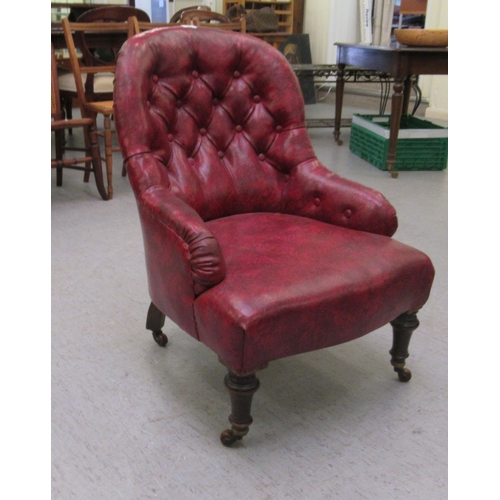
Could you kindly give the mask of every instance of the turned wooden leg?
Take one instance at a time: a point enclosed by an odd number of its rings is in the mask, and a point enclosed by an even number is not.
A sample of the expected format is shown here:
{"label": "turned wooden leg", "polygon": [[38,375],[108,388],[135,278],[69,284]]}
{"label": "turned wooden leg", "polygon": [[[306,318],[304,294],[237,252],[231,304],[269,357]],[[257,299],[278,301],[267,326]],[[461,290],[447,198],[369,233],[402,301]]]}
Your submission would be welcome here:
{"label": "turned wooden leg", "polygon": [[412,87],[412,83],[413,79],[412,76],[407,76],[404,82],[403,100],[402,105],[402,115],[408,114]]}
{"label": "turned wooden leg", "polygon": [[255,374],[244,376],[238,376],[230,372],[226,376],[224,380],[226,386],[229,391],[231,400],[231,414],[228,418],[232,428],[222,432],[220,438],[222,443],[226,446],[230,446],[235,442],[242,439],[246,435],[253,420],[250,414],[253,395],[259,388],[260,383]]}
{"label": "turned wooden leg", "polygon": [[106,171],[107,175],[108,191],[108,196],[110,200],[113,198],[113,177],[112,154],[112,136],[111,119],[110,115],[104,115],[104,132],[105,154]]}
{"label": "turned wooden leg", "polygon": [[395,170],[396,160],[396,152],[403,105],[403,95],[404,85],[403,81],[396,80],[393,86],[394,91],[392,96],[391,105],[390,133],[389,142],[389,146],[387,162],[387,166],[392,178],[397,178],[399,173]]}
{"label": "turned wooden leg", "polygon": [[97,188],[99,193],[104,200],[108,200],[108,195],[104,183],[102,167],[97,131],[94,125],[90,125],[88,129],[89,138],[90,144],[90,150],[93,161],[92,160],[94,174]]}
{"label": "turned wooden leg", "polygon": [[339,146],[344,142],[340,140],[340,131],[342,116],[343,95],[344,91],[344,86],[345,64],[339,64],[338,67],[336,85],[336,99],[335,110],[334,133],[334,140]]}
{"label": "turned wooden leg", "polygon": [[[55,130],[55,145],[56,159],[62,162],[63,158],[63,152],[64,146],[63,148],[64,138],[64,130]],[[63,180],[63,167],[61,162],[56,168],[56,186],[62,186]]]}
{"label": "turned wooden leg", "polygon": [[148,312],[147,316],[146,325],[146,329],[151,330],[154,339],[160,346],[164,347],[168,342],[168,338],[162,331],[165,321],[165,315],[157,308],[153,302],[151,302]]}
{"label": "turned wooden leg", "polygon": [[391,355],[391,363],[398,375],[400,381],[407,382],[411,379],[411,371],[405,367],[405,361],[409,355],[408,348],[413,331],[419,326],[419,322],[417,318],[416,312],[409,312],[401,315],[391,322],[393,329],[393,345],[391,350],[389,351]]}

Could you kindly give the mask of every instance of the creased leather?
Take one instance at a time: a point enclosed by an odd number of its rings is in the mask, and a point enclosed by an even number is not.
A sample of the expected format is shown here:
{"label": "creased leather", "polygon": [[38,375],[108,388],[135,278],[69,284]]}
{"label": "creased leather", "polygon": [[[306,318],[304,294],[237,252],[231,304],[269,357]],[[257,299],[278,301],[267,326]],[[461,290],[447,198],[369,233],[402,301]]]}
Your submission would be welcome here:
{"label": "creased leather", "polygon": [[339,226],[390,236],[396,232],[398,223],[395,209],[379,192],[334,174],[321,164],[318,160],[314,159],[298,166],[293,172],[284,188],[283,199],[283,212],[307,217]]}

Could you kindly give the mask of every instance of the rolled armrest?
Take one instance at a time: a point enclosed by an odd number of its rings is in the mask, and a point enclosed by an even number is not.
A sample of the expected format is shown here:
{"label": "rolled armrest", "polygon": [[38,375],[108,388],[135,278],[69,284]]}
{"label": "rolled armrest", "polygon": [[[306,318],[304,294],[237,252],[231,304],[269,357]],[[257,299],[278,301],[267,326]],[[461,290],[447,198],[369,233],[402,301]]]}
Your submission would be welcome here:
{"label": "rolled armrest", "polygon": [[157,164],[159,160],[150,153],[141,153],[127,159],[127,168],[136,196],[143,235],[150,296],[157,308],[195,338],[199,338],[193,311],[193,305],[197,296],[222,281],[226,273],[225,263],[218,242],[197,213],[179,198],[171,193],[165,166]]}
{"label": "rolled armrest", "polygon": [[283,212],[298,215],[349,228],[388,236],[392,236],[396,231],[398,223],[395,209],[380,193],[370,188],[343,178],[331,172],[316,159],[297,166],[292,172],[283,192]]}
{"label": "rolled armrest", "polygon": [[[194,285],[196,295],[221,282],[225,276],[225,265],[219,244],[199,215],[179,198],[171,194],[167,187],[161,186],[154,186],[142,193],[138,200],[140,210],[144,215],[148,214],[157,226],[158,231],[169,238],[174,237],[179,238],[186,251],[185,256]],[[167,243],[158,241],[159,247]]]}

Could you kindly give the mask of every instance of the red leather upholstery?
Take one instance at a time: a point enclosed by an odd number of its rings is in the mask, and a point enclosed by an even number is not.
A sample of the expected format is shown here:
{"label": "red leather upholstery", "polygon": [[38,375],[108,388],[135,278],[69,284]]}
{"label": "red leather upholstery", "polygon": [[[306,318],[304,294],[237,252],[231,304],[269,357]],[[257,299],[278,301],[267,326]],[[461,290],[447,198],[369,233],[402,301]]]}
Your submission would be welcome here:
{"label": "red leather upholstery", "polygon": [[129,178],[137,200],[143,232],[150,293],[153,303],[179,326],[214,350],[233,373],[253,373],[274,359],[350,341],[383,325],[405,312],[418,310],[429,297],[434,271],[431,262],[423,253],[390,239],[397,227],[396,211],[380,193],[333,174],[316,159],[305,126],[303,98],[296,78],[284,57],[271,46],[249,35],[181,26],[148,31],[129,40],[122,48],[117,65],[114,97],[116,127]]}

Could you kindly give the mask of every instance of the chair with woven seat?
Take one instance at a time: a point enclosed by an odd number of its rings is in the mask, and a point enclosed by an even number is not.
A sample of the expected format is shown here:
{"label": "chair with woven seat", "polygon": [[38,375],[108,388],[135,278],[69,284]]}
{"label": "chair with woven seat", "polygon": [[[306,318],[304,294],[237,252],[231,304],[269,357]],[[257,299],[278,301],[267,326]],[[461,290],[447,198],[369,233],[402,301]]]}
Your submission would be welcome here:
{"label": "chair with woven seat", "polygon": [[[112,135],[114,131],[112,126],[113,104],[113,96],[112,92],[116,60],[102,60],[95,52],[93,45],[118,51],[128,35],[128,22],[105,22],[73,23],[64,17],[62,23],[71,66],[72,74],[82,117],[91,117],[95,118],[99,115],[103,115],[103,130],[98,132],[104,139],[104,159],[106,167],[108,198],[113,199],[113,168],[112,155],[114,151],[119,151],[119,147],[113,147]],[[77,48],[81,53],[81,59],[77,52]],[[121,175],[125,174],[124,168]]]}
{"label": "chair with woven seat", "polygon": [[231,445],[247,434],[251,422],[251,398],[260,385],[256,373],[277,359],[349,342],[390,323],[394,332],[390,361],[400,380],[409,381],[411,374],[405,365],[410,337],[418,325],[417,313],[429,297],[434,275],[433,264],[425,254],[391,238],[397,228],[396,210],[380,193],[334,174],[316,158],[306,128],[303,100],[298,81],[285,57],[268,44],[250,35],[205,28],[190,29],[182,26],[153,30],[127,40],[119,54],[115,83],[115,116],[118,139],[138,207],[143,236],[151,302],[145,323],[158,344],[167,346],[167,338],[162,330],[166,316],[214,352],[228,371],[225,382],[231,397],[230,428],[221,433],[222,444]]}
{"label": "chair with woven seat", "polygon": [[[58,85],[58,77],[56,60],[53,45],[51,48],[51,129],[55,135],[55,156],[51,161],[51,167],[57,169],[56,174],[56,186],[62,186],[63,180],[63,169],[66,168],[76,170],[87,171],[88,169],[81,164],[91,163],[91,170],[94,174],[97,188],[99,193],[104,200],[109,199],[104,185],[101,161],[97,136],[95,120],[89,117],[78,119],[64,119],[61,107],[61,102]],[[65,130],[71,130],[74,128],[79,128],[83,130],[87,137],[84,151],[87,156],[66,157],[63,145],[64,137],[63,135]]]}

